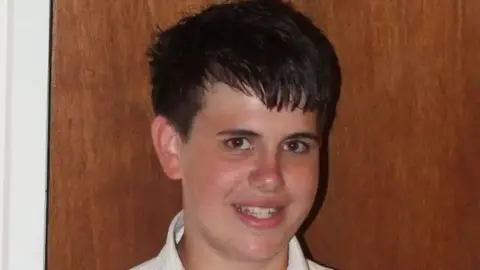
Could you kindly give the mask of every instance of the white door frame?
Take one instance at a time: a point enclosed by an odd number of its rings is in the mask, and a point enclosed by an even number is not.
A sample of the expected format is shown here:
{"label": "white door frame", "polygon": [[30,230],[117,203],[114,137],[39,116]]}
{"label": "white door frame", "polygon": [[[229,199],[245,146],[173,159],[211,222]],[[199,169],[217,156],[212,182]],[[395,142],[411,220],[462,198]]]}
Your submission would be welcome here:
{"label": "white door frame", "polygon": [[45,268],[45,252],[47,184],[49,85],[50,16],[51,0],[0,0],[0,270],[40,270]]}

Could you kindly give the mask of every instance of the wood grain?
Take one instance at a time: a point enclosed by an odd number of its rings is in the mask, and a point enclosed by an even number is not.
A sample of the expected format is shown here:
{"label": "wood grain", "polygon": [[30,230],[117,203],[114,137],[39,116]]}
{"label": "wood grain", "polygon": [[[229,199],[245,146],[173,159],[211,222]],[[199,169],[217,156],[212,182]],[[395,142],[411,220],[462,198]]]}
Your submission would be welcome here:
{"label": "wood grain", "polygon": [[327,195],[323,209],[306,236],[315,258],[341,269],[480,269],[480,170],[476,166],[480,160],[480,91],[480,26],[477,15],[480,10],[480,2],[471,0],[455,1],[418,1],[299,1],[305,11],[320,11],[317,18],[337,47],[344,73],[344,82],[338,117],[333,132],[331,146],[331,171]]}
{"label": "wood grain", "polygon": [[[480,2],[476,0],[441,1],[433,0],[366,0],[320,1],[298,0],[293,2],[322,26],[337,48],[343,70],[343,89],[330,147],[330,171],[327,196],[321,212],[305,236],[314,259],[340,269],[480,269],[480,170],[476,166],[480,160],[480,26],[478,18]],[[47,264],[49,270],[77,269],[108,270],[126,269],[156,255],[162,246],[170,219],[181,206],[180,185],[165,178],[154,156],[149,135],[151,114],[145,52],[155,23],[164,28],[182,15],[214,1],[120,0],[57,0],[54,4],[51,107]]]}
{"label": "wood grain", "polygon": [[179,183],[166,180],[154,156],[150,140],[150,122],[152,115],[149,103],[149,92],[145,52],[152,30],[151,16],[146,1],[91,1],[55,1],[54,22],[51,143],[49,194],[48,251],[48,269],[124,269],[157,254],[162,245],[170,218],[180,207]]}

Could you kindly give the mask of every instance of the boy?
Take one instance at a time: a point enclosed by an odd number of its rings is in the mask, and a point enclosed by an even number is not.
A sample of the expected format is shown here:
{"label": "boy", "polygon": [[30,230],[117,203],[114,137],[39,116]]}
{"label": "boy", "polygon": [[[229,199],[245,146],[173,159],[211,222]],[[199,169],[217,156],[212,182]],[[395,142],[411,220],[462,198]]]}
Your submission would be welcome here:
{"label": "boy", "polygon": [[158,35],[150,50],[151,81],[153,86],[152,99],[156,117],[152,125],[152,136],[156,152],[165,174],[170,178],[180,180],[182,185],[183,210],[172,220],[165,245],[157,257],[138,266],[134,270],[172,269],[285,270],[327,269],[305,259],[295,235],[311,209],[316,195],[319,175],[319,152],[338,90],[339,69],[334,50],[328,40],[309,20],[286,3],[273,0],[252,0],[214,5],[196,15],[184,18],[176,25]]}

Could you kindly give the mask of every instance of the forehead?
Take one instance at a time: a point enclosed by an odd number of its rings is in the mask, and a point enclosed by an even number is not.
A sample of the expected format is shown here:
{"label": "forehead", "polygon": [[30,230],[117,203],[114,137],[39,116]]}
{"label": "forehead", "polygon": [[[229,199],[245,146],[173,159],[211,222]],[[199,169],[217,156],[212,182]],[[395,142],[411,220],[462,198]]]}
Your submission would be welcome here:
{"label": "forehead", "polygon": [[301,109],[291,109],[288,105],[280,110],[267,108],[265,104],[258,98],[254,94],[248,95],[223,83],[214,83],[208,87],[203,100],[203,107],[197,116],[196,120],[227,127],[249,127],[259,129],[272,128],[275,126],[293,129],[309,129],[316,128],[317,122],[317,116],[316,112],[305,112]]}

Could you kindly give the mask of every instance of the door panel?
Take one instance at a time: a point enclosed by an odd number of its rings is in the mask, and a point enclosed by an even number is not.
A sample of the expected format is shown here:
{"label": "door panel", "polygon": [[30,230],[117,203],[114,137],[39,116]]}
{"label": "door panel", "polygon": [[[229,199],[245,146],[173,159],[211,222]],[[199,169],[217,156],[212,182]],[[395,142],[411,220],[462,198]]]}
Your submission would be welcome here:
{"label": "door panel", "polygon": [[[475,0],[442,1],[426,0],[393,1],[366,0],[320,1],[297,0],[293,2],[323,28],[337,48],[343,71],[343,85],[337,120],[331,137],[328,191],[321,212],[306,234],[307,243],[315,259],[341,269],[480,269],[480,207],[478,197],[480,170],[474,167],[480,159],[480,134],[478,119],[480,112],[480,73],[479,64],[480,33],[477,15],[480,11],[480,2]],[[155,23],[164,28],[182,15],[214,1],[199,1],[57,0],[54,5],[53,36],[47,265],[49,269],[126,269],[156,255],[162,246],[170,219],[182,207],[179,182],[167,180],[156,160],[150,140],[150,122],[153,118],[150,106],[145,52]]]}
{"label": "door panel", "polygon": [[480,204],[478,198],[480,187],[480,170],[475,168],[480,159],[479,129],[480,99],[479,65],[480,29],[476,15],[480,8],[480,1],[459,1],[318,1],[304,1],[303,9],[321,11],[318,19],[336,44],[344,72],[343,91],[331,143],[331,172],[328,191],[323,209],[307,235],[314,254],[341,269],[480,269]]}
{"label": "door panel", "polygon": [[[157,253],[161,245],[171,217],[180,207],[180,196],[178,183],[166,180],[156,161],[149,137],[152,114],[150,108],[145,49],[149,41],[152,27],[151,11],[146,1],[59,1],[55,2],[54,16],[51,143],[48,242],[48,269],[124,269]],[[159,2],[160,9],[166,7],[165,2]]]}

